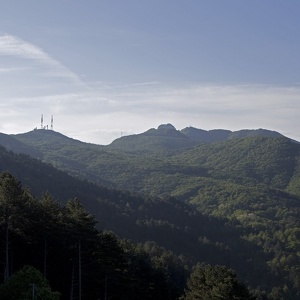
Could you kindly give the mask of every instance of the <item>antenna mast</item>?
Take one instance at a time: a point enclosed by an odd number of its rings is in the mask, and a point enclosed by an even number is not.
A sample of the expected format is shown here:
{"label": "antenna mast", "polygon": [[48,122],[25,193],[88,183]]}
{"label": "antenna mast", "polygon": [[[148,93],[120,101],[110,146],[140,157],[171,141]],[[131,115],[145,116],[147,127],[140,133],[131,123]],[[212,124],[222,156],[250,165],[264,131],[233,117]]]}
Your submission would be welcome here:
{"label": "antenna mast", "polygon": [[41,129],[43,129],[43,113],[41,116]]}
{"label": "antenna mast", "polygon": [[51,115],[51,130],[53,130],[53,115]]}

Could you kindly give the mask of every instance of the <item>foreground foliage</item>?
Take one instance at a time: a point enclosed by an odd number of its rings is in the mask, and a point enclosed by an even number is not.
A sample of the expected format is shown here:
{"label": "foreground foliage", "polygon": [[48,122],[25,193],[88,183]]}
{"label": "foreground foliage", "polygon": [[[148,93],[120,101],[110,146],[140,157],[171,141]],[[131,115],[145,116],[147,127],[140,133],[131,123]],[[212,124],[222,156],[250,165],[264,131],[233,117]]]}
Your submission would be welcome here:
{"label": "foreground foliage", "polygon": [[[36,291],[44,299],[58,299],[58,294],[52,292],[45,278],[49,279],[50,286],[61,294],[62,299],[176,299],[182,291],[176,286],[176,282],[170,279],[175,277],[170,262],[166,269],[164,254],[169,257],[168,253],[163,251],[153,261],[143,246],[134,244],[128,241],[121,241],[113,233],[100,231],[95,227],[97,222],[94,217],[84,209],[78,199],[69,200],[66,205],[62,206],[54,200],[50,194],[46,194],[38,201],[31,193],[22,188],[21,184],[10,174],[5,172],[0,175],[0,227],[1,249],[1,263],[3,267],[2,280],[3,284],[0,289],[1,299],[30,299],[33,283],[36,287]],[[174,266],[178,260],[174,256]],[[161,264],[156,262],[161,259]],[[33,267],[24,267],[26,265]]]}
{"label": "foreground foliage", "polygon": [[55,292],[52,292],[48,282],[38,270],[30,266],[24,266],[23,268],[12,275],[11,277],[4,285],[0,286],[0,299],[5,300],[30,300],[35,299],[54,300],[58,300],[60,297],[59,293]]}

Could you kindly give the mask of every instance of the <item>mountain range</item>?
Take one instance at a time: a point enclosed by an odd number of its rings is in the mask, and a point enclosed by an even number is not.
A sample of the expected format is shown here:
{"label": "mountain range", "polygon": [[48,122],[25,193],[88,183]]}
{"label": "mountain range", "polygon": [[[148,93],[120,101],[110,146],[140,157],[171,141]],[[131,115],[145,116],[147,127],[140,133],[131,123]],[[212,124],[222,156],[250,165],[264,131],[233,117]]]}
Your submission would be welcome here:
{"label": "mountain range", "polygon": [[[300,286],[300,149],[299,143],[277,132],[262,129],[233,131],[225,130],[204,130],[188,127],[180,131],[170,124],[165,124],[140,134],[122,137],[105,146],[81,142],[51,130],[35,130],[27,133],[12,135],[0,134],[0,159],[1,171],[7,170],[16,176],[39,197],[47,191],[62,202],[77,196],[99,221],[99,227],[113,231],[121,237],[140,242],[152,241],[178,255],[183,255],[191,265],[201,261],[226,265],[235,269],[245,282],[255,290],[264,292],[274,299],[297,297]],[[257,278],[257,272],[262,276]]]}

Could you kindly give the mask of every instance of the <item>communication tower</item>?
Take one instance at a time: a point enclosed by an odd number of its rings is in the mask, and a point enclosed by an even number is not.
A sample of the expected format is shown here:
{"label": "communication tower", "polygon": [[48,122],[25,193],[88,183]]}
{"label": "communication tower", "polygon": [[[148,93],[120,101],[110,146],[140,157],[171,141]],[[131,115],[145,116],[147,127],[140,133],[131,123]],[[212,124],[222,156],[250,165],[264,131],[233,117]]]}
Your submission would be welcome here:
{"label": "communication tower", "polygon": [[45,128],[43,126],[43,113],[41,116],[41,129]]}
{"label": "communication tower", "polygon": [[51,130],[53,130],[53,115],[51,115]]}

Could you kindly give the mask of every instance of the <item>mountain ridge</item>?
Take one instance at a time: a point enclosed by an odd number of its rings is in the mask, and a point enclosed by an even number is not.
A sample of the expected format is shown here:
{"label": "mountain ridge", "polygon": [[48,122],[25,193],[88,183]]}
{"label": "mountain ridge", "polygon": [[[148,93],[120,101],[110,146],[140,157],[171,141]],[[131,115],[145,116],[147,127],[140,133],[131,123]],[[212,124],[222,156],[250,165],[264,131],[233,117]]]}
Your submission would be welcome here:
{"label": "mountain ridge", "polygon": [[245,129],[234,131],[223,129],[204,130],[193,127],[187,127],[181,130],[177,130],[171,123],[159,125],[157,129],[152,128],[142,133],[138,134],[120,137],[107,146],[109,147],[116,148],[121,148],[127,151],[139,151],[150,152],[155,149],[155,151],[172,150],[179,150],[197,146],[198,144],[220,142],[233,139],[259,136],[274,137],[285,137],[281,133],[265,129]]}
{"label": "mountain ridge", "polygon": [[[123,137],[116,140],[111,144],[106,146],[86,143],[65,136],[60,133],[50,130],[35,130],[27,133],[14,135],[0,135],[0,143],[7,149],[16,153],[25,153],[46,162],[63,171],[67,171],[70,175],[108,186],[148,193],[155,194],[155,189],[151,188],[152,184],[158,185],[153,181],[156,175],[164,176],[167,186],[171,183],[171,175],[181,178],[174,191],[165,190],[164,194],[178,195],[178,188],[185,176],[190,175],[192,179],[201,176],[209,176],[208,169],[211,165],[205,166],[205,158],[200,158],[200,153],[205,153],[206,157],[212,156],[214,152],[225,149],[222,154],[224,163],[232,152],[245,161],[237,172],[241,172],[252,182],[254,177],[250,174],[254,169],[253,162],[265,152],[264,146],[268,150],[274,142],[274,148],[288,141],[292,144],[286,144],[287,149],[293,149],[292,145],[299,144],[277,132],[262,129],[254,130],[244,130],[233,132],[226,130],[217,130],[207,131],[190,127],[183,130],[185,134],[178,130],[172,124],[164,124],[155,129],[151,129],[141,134]],[[266,162],[271,156],[279,161],[279,157],[275,158],[276,148],[270,154],[264,153]],[[226,169],[230,170],[237,165],[236,159],[231,154],[232,166],[228,165]],[[202,165],[189,159],[195,155],[199,161],[203,161]],[[250,148],[253,153],[251,161],[247,158]],[[199,143],[199,134],[206,137]],[[213,163],[218,162],[220,155],[214,158]],[[242,167],[248,168],[248,172],[242,171]],[[240,157],[241,152],[246,154],[244,158]],[[224,168],[224,176],[228,176]],[[179,193],[185,195],[188,191]],[[198,141],[194,138],[198,135]],[[296,184],[292,184],[296,190]],[[255,180],[258,182],[259,175]],[[158,194],[163,191],[159,189]],[[193,134],[193,138],[188,137]],[[212,138],[207,139],[208,135]]]}
{"label": "mountain ridge", "polygon": [[[51,137],[56,136],[65,141],[69,140],[69,143],[81,143],[103,147],[115,145],[118,141],[125,140],[129,138],[136,138],[144,136],[178,138],[186,140],[190,139],[199,142],[217,142],[231,139],[248,137],[253,136],[265,136],[284,137],[284,135],[276,131],[261,128],[257,129],[244,129],[233,131],[225,129],[217,129],[207,130],[196,128],[191,126],[178,130],[172,124],[168,123],[159,125],[157,128],[151,128],[142,133],[129,135],[124,136],[116,139],[106,146],[98,144],[86,142],[76,139],[74,139],[54,130],[42,129],[35,129],[29,132],[14,134],[8,134],[0,133],[0,144],[10,150],[16,150],[17,148],[10,145],[14,140],[8,138],[15,138],[20,141],[25,140],[27,141],[32,138],[37,142],[41,138],[46,136]],[[195,145],[191,141],[191,146]],[[296,142],[295,140],[291,139]]]}

